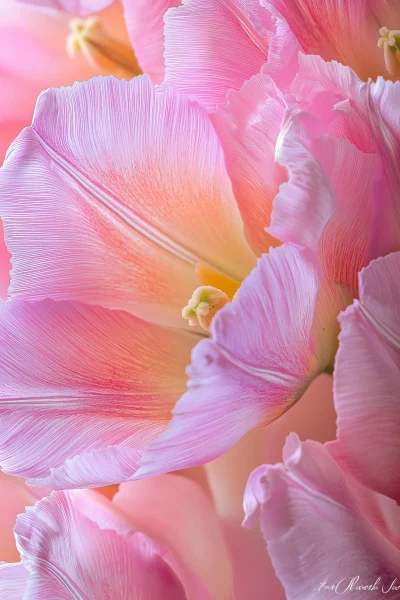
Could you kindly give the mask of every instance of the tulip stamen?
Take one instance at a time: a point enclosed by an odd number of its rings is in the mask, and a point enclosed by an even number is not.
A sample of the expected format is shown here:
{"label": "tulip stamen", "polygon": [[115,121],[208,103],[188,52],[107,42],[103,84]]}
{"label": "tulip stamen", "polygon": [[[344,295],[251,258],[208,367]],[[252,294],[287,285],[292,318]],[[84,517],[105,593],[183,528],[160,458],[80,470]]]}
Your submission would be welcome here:
{"label": "tulip stamen", "polygon": [[381,27],[378,34],[382,35],[378,41],[378,47],[384,49],[384,57],[386,69],[391,76],[396,77],[400,77],[400,30],[390,30],[386,27]]}
{"label": "tulip stamen", "polygon": [[113,74],[118,77],[129,79],[142,72],[140,68],[133,50],[131,47],[116,40],[107,34],[103,29],[99,17],[91,17],[86,19],[75,18],[70,21],[69,25],[71,32],[67,39],[66,46],[67,52],[72,59],[80,53],[84,55],[88,62],[101,70],[105,74]]}
{"label": "tulip stamen", "polygon": [[230,302],[230,298],[222,291],[212,286],[201,286],[194,291],[192,296],[188,303],[182,310],[182,317],[189,321],[189,326],[196,326],[198,325],[207,331],[209,331],[211,322],[217,311]]}

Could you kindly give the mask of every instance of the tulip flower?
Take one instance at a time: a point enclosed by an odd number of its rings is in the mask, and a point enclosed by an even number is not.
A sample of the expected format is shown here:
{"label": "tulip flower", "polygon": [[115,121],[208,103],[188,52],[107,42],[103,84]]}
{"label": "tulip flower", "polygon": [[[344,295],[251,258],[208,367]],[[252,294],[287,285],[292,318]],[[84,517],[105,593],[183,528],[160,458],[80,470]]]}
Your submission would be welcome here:
{"label": "tulip flower", "polygon": [[400,7],[395,0],[384,2],[377,0],[356,0],[352,2],[343,2],[339,0],[261,0],[252,4],[254,15],[261,22],[268,20],[272,7],[286,21],[299,42],[304,52],[321,56],[327,61],[335,60],[351,67],[364,80],[382,75],[386,78],[398,78],[400,74]]}
{"label": "tulip flower", "polygon": [[[400,215],[396,192],[400,183],[396,157],[399,150],[398,126],[392,107],[398,105],[400,85],[389,81],[362,83],[351,70],[336,63],[325,63],[321,58],[300,55],[298,72],[289,87],[289,93],[282,93],[269,75],[262,72],[247,82],[239,92],[230,92],[226,106],[219,110],[212,118],[225,152],[228,173],[248,232],[256,231],[257,205],[268,225],[268,207],[274,204],[267,233],[286,244],[262,256],[257,266],[242,284],[233,301],[218,311],[211,323],[211,339],[202,340],[193,351],[187,391],[173,409],[173,418],[165,432],[146,449],[137,477],[204,463],[223,453],[251,428],[266,425],[290,409],[319,372],[332,372],[339,330],[337,316],[358,294],[357,274],[373,259],[399,249]],[[289,179],[281,183],[277,194],[277,181],[282,174],[270,154],[271,138],[279,128],[280,117],[283,121],[277,138],[275,158],[286,170]],[[266,249],[268,240],[262,229],[258,227],[258,235],[253,237],[253,248]]]}
{"label": "tulip flower", "polygon": [[[300,54],[295,65],[287,63],[285,73],[276,74],[268,61],[262,71],[228,96],[227,104],[210,117],[199,104],[165,84],[154,89],[145,77],[128,83],[100,79],[41,96],[32,128],[25,130],[11,150],[1,176],[3,222],[7,247],[13,263],[10,298],[24,301],[5,306],[2,321],[12,356],[24,352],[24,363],[31,366],[26,382],[15,365],[7,373],[3,418],[8,420],[1,440],[7,472],[59,488],[101,485],[201,464],[229,450],[249,429],[270,423],[289,409],[319,373],[332,370],[338,330],[337,315],[357,294],[357,272],[373,258],[397,249],[398,218],[394,193],[398,176],[391,157],[397,140],[391,112],[380,105],[383,94],[395,96],[399,88],[390,82],[362,83],[350,69]],[[212,338],[201,341],[193,351],[187,391],[176,405],[168,429],[169,412],[184,390],[188,354],[204,332],[185,330],[181,315],[211,331]],[[49,441],[62,425],[62,442],[43,458],[43,442],[34,444],[29,463],[20,459],[27,444],[38,438],[44,422]],[[72,342],[53,364],[51,383],[36,368],[68,338]],[[386,228],[375,227],[377,180],[384,193]],[[14,333],[27,322],[32,323],[31,345]],[[249,277],[257,255],[283,240],[287,245],[263,256]],[[66,398],[63,412],[49,408],[52,398]],[[166,16],[166,45],[168,49],[168,21],[187,6],[171,9]],[[275,47],[283,30],[277,26],[269,47]],[[56,334],[46,325],[50,316],[60,326]],[[19,444],[8,432],[20,424]],[[30,405],[21,422],[17,408]],[[108,364],[99,379],[94,366]],[[38,358],[36,347],[40,346],[45,356]],[[131,400],[122,402],[123,389]],[[145,367],[147,388],[141,380]],[[75,120],[68,119],[73,105]],[[23,228],[17,217],[23,211]],[[81,436],[90,426],[91,436]],[[104,417],[104,406],[113,418]]]}
{"label": "tulip flower", "polygon": [[[14,530],[17,547],[20,553],[20,562],[4,562],[0,564],[0,589],[16,598],[50,597],[66,598],[79,593],[92,598],[129,598],[185,600],[223,599],[232,597],[232,573],[229,555],[220,524],[209,500],[198,485],[181,476],[169,475],[142,484],[122,485],[117,493],[109,499],[97,491],[55,492],[39,501],[17,517]],[[17,495],[6,488],[9,502]]]}
{"label": "tulip flower", "polygon": [[[56,492],[50,495],[49,490],[27,487],[19,478],[0,474],[0,492],[5,499],[0,526],[0,567],[0,591],[14,594],[12,598],[21,599],[25,590],[27,600],[47,581],[54,595],[56,588],[61,598],[72,590],[67,585],[77,586],[91,597],[100,597],[103,589],[123,597],[131,597],[140,588],[145,599],[151,590],[150,600],[165,599],[170,588],[189,600],[223,599],[256,600],[264,590],[276,600],[284,600],[283,590],[272,569],[269,558],[264,551],[264,542],[260,532],[241,529],[243,489],[249,473],[265,456],[273,462],[280,453],[285,436],[294,428],[303,439],[311,435],[322,442],[333,438],[334,432],[334,416],[330,378],[326,376],[314,383],[304,398],[306,411],[299,411],[297,407],[272,427],[268,436],[253,432],[232,451],[208,467],[208,484],[200,470],[171,474],[94,491]],[[32,505],[41,497],[40,502],[23,514],[26,505]],[[154,586],[145,576],[147,566]],[[19,553],[12,534],[13,527]],[[52,579],[57,571],[61,578]],[[81,565],[78,571],[73,570],[77,564]],[[131,594],[124,589],[129,584]]]}
{"label": "tulip flower", "polygon": [[398,595],[398,570],[400,566],[400,551],[399,460],[400,456],[398,391],[400,378],[400,315],[398,307],[400,288],[400,253],[397,252],[371,262],[360,274],[360,297],[340,317],[342,328],[334,375],[334,397],[337,414],[337,440],[323,445],[314,441],[301,442],[296,434],[289,435],[283,454],[284,464],[260,466],[250,476],[244,499],[247,526],[254,524],[257,516],[261,516],[261,525],[276,572],[284,587],[288,600],[327,597],[331,592],[353,594],[357,598],[381,598],[383,593],[395,599]]}
{"label": "tulip flower", "polygon": [[[0,6],[1,70],[1,83],[2,91],[0,107],[0,161],[2,162],[6,149],[22,128],[30,124],[36,100],[40,92],[51,86],[70,85],[76,80],[85,80],[92,76],[102,72],[101,66],[93,62],[89,63],[83,54],[71,59],[66,50],[66,41],[71,32],[68,25],[70,16],[55,12],[49,12],[12,0],[4,0]],[[122,14],[117,3],[99,17],[105,25],[106,32],[110,40],[113,36],[124,37]]]}

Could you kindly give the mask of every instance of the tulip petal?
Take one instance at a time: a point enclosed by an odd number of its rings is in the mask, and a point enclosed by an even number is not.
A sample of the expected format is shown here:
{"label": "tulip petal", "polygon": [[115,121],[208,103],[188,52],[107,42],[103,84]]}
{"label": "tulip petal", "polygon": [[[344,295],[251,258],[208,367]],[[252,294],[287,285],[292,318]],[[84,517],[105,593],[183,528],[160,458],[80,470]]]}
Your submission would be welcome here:
{"label": "tulip petal", "polygon": [[[399,118],[394,108],[400,101],[400,85],[380,78],[375,82],[362,83],[352,70],[335,62],[327,63],[319,57],[299,55],[299,71],[290,91],[300,99],[306,111],[309,106],[312,113],[317,112],[322,132],[337,139],[349,141],[363,153],[375,155],[376,164],[371,174],[366,205],[366,211],[374,213],[373,225],[370,229],[368,254],[365,266],[373,258],[395,251],[399,248],[400,212],[397,191],[399,184],[399,175],[398,164],[400,152]],[[340,193],[342,187],[334,181],[334,194]],[[349,199],[348,206],[353,205],[353,200]],[[348,159],[342,155],[341,163]],[[356,191],[353,183],[352,192]]]}
{"label": "tulip petal", "polygon": [[24,594],[28,573],[22,563],[14,563],[0,562],[0,597],[9,600],[21,600],[24,596]]}
{"label": "tulip petal", "polygon": [[37,6],[41,6],[58,10],[64,11],[73,15],[78,16],[76,15],[84,16],[99,12],[114,2],[116,0],[18,0],[21,2]]}
{"label": "tulip petal", "polygon": [[[15,540],[13,530],[18,513],[23,512],[27,505],[33,505],[38,498],[34,488],[28,488],[21,479],[7,475],[4,473],[0,472],[0,493],[1,501],[0,524],[0,561],[5,561],[10,562],[19,560],[19,554],[15,545]],[[1,582],[2,576],[0,576],[0,592],[1,590]],[[0,598],[4,597],[0,593]]]}
{"label": "tulip petal", "polygon": [[[381,8],[374,9],[384,3],[376,2],[374,7],[369,6],[369,0],[353,0],[349,3],[345,0],[260,0],[259,3],[264,10],[267,21],[272,7],[281,17],[285,19],[304,51],[310,54],[316,54],[321,56],[327,61],[336,60],[354,69],[362,79],[375,78],[378,74],[385,74],[383,51],[377,47],[380,27],[387,24],[381,21],[379,13]],[[260,7],[257,14],[262,13]]]}
{"label": "tulip petal", "polygon": [[[352,482],[347,480],[324,446],[314,441],[301,442],[294,433],[288,437],[284,452],[284,464],[260,466],[251,474],[244,497],[244,504],[246,515],[245,524],[251,526],[257,517],[261,515],[261,526],[275,570],[285,589],[288,600],[316,600],[320,598],[329,599],[336,590],[324,587],[339,585],[336,593],[344,591],[354,576],[359,585],[372,585],[381,577],[376,590],[352,591],[355,598],[371,597],[376,600],[382,597],[382,583],[387,589],[397,575],[396,571],[400,564],[400,551],[381,535],[359,506],[359,488],[353,489]],[[390,511],[396,511],[396,518],[400,519],[400,508],[395,506],[393,502],[382,498],[390,504]],[[375,501],[378,506],[381,497],[376,497]],[[382,510],[386,509],[386,502],[382,503]]]}
{"label": "tulip petal", "polygon": [[10,276],[9,274],[11,267],[10,259],[11,257],[7,249],[4,241],[4,237],[3,226],[0,219],[0,301],[6,300],[7,296],[8,289],[10,281]]}
{"label": "tulip petal", "polygon": [[135,477],[146,476],[205,463],[224,453],[252,428],[272,422],[286,411],[298,399],[321,368],[322,349],[314,334],[314,319],[320,319],[315,310],[320,281],[319,267],[311,253],[289,245],[274,249],[260,259],[258,265],[243,283],[236,299],[217,313],[211,327],[213,338],[201,341],[192,352],[192,364],[188,369],[189,378],[188,390],[173,409],[173,418],[166,430],[145,450],[140,468]]}
{"label": "tulip petal", "polygon": [[217,137],[205,112],[196,104],[169,87],[154,88],[145,75],[127,82],[110,77],[95,78],[68,88],[46,91],[39,99],[32,128],[25,129],[11,149],[0,176],[1,206],[6,242],[12,257],[10,297],[37,300],[49,297],[58,300],[77,300],[123,310],[154,321],[182,326],[181,310],[198,284],[194,266],[200,262],[239,280],[246,275],[255,262],[242,231],[242,222],[225,168],[223,155]]}
{"label": "tulip petal", "polygon": [[153,0],[151,3],[146,0],[123,0],[124,6],[126,23],[132,45],[135,51],[135,54],[143,71],[148,74],[154,84],[158,84],[162,82],[164,75],[164,15],[169,8],[178,6],[181,0]]}
{"label": "tulip petal", "polygon": [[267,56],[267,41],[254,30],[247,15],[244,0],[188,0],[182,6],[169,10],[165,17],[165,81],[169,82],[188,95],[200,100],[208,110],[213,110],[218,103],[224,102],[229,89],[238,90],[246,80],[259,71]]}
{"label": "tulip petal", "polygon": [[337,425],[337,441],[333,442],[335,453],[340,455],[351,473],[371,488],[400,502],[400,403],[399,399],[400,375],[400,313],[398,300],[400,295],[400,253],[396,253],[376,260],[360,273],[360,298],[340,316],[341,327],[340,344],[335,364],[335,406],[338,414]]}
{"label": "tulip petal", "polygon": [[233,91],[229,92],[226,105],[218,110],[212,119],[224,150],[228,173],[231,179],[234,191],[243,220],[247,237],[252,247],[257,254],[268,251],[269,247],[278,243],[264,230],[270,223],[273,201],[279,190],[279,186],[287,177],[285,169],[275,162],[275,148],[285,107],[283,96],[269,75],[259,73],[246,82],[238,92]]}
{"label": "tulip petal", "polygon": [[[282,185],[275,201],[269,233],[284,241],[311,247],[317,252],[327,280],[342,286],[353,295],[357,295],[358,273],[373,258],[397,250],[400,228],[400,212],[394,192],[399,183],[398,169],[394,162],[400,144],[391,131],[396,128],[379,115],[379,105],[368,99],[377,89],[361,83],[349,69],[331,63],[329,71],[316,57],[302,57],[301,62],[302,79],[299,75],[291,89],[305,109],[291,108],[287,109],[277,145],[276,159],[289,170],[289,181]],[[327,84],[322,92],[321,81]],[[390,117],[388,109],[382,115]]]}
{"label": "tulip petal", "polygon": [[222,531],[214,507],[201,488],[195,483],[180,475],[170,474],[144,480],[125,483],[120,486],[119,490],[112,502],[129,517],[136,528],[144,533],[161,545],[168,548],[175,560],[174,567],[187,592],[189,598],[200,600],[208,593],[213,600],[223,600],[232,597],[232,576],[230,558],[225,545]]}
{"label": "tulip petal", "polygon": [[[40,483],[57,487],[99,485],[118,482],[136,470],[137,451],[163,429],[170,416],[170,410],[185,388],[184,366],[188,361],[195,336],[189,333],[165,329],[140,320],[122,312],[70,303],[47,301],[36,303],[12,301],[0,306],[0,462],[4,471],[26,478],[47,478],[54,468],[53,476]],[[80,462],[76,455],[85,455]]]}
{"label": "tulip petal", "polygon": [[[181,584],[164,559],[165,551],[141,533],[128,533],[124,527],[119,525],[115,517],[110,520],[104,507],[91,502],[92,514],[91,518],[79,511],[79,503],[70,492],[54,492],[51,496],[37,503],[34,508],[19,516],[15,530],[18,544],[21,550],[22,561],[29,573],[24,599],[31,600],[38,598],[68,600],[72,597],[87,598],[108,598],[112,600],[127,600],[132,598],[176,600],[185,600],[185,594]],[[87,502],[92,498],[89,491]]]}

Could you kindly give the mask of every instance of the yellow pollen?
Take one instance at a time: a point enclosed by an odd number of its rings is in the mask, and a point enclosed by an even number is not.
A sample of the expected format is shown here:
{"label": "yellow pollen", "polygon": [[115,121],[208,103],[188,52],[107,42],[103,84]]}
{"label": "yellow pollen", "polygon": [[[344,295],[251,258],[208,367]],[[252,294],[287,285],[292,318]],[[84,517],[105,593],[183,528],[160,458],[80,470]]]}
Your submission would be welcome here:
{"label": "yellow pollen", "polygon": [[189,321],[189,325],[194,326],[200,325],[204,330],[209,331],[212,319],[218,310],[231,301],[227,294],[219,289],[212,286],[201,286],[195,290],[187,305],[182,309],[182,317]]}
{"label": "yellow pollen", "polygon": [[388,72],[392,77],[396,78],[400,77],[400,30],[390,30],[386,27],[382,27],[379,31],[380,37],[377,44],[379,48],[382,48],[384,52],[385,65]]}
{"label": "yellow pollen", "polygon": [[131,47],[120,42],[109,36],[103,29],[99,17],[92,17],[85,19],[74,18],[70,20],[69,25],[71,32],[68,37],[66,43],[67,54],[73,58],[82,53],[90,64],[100,69],[103,74],[112,74],[120,78],[130,79],[142,72],[139,66],[133,50]]}

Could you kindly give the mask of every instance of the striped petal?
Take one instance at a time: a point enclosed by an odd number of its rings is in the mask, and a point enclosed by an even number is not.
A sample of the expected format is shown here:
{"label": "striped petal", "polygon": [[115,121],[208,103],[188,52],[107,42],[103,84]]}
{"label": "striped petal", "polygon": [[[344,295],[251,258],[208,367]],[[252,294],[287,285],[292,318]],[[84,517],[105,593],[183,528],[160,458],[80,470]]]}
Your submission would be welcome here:
{"label": "striped petal", "polygon": [[284,413],[296,402],[313,378],[326,367],[331,354],[334,335],[323,335],[336,327],[335,313],[329,303],[336,301],[335,290],[325,290],[321,285],[321,276],[318,264],[313,254],[290,245],[273,250],[259,260],[259,264],[241,286],[237,299],[219,311],[213,320],[211,330],[213,338],[201,341],[194,349],[189,373],[188,390],[174,408],[172,420],[167,428],[145,451],[140,468],[135,478],[205,463],[224,453],[252,428],[272,422]]}
{"label": "striped petal", "polygon": [[[400,540],[398,536],[400,517],[400,508],[391,500],[359,486],[356,481],[346,477],[324,446],[314,441],[301,442],[295,434],[290,434],[283,452],[284,464],[259,466],[250,476],[244,497],[245,525],[252,526],[259,515],[264,537],[277,574],[285,589],[287,600],[309,600],[328,599],[335,595],[348,595],[361,600],[368,597],[378,600],[383,595],[382,590],[388,590],[396,578],[400,563]],[[386,522],[391,524],[390,536],[383,526]]]}
{"label": "striped petal", "polygon": [[22,133],[12,147],[0,176],[1,203],[0,208],[8,248],[12,255],[11,297],[38,300],[48,297],[58,300],[78,300],[115,309],[123,309],[150,320],[182,326],[181,310],[198,284],[194,266],[200,262],[239,281],[252,267],[255,259],[243,235],[241,219],[225,169],[222,151],[209,119],[201,107],[169,87],[154,88],[145,75],[127,82],[110,77],[96,78],[73,87],[47,91],[39,98],[33,125]]}
{"label": "striped petal", "polygon": [[399,184],[398,161],[400,146],[396,116],[393,111],[400,95],[400,87],[392,82],[362,83],[351,70],[336,63],[327,64],[318,57],[302,56],[300,60],[300,70],[291,88],[301,107],[287,109],[277,149],[277,160],[289,170],[289,181],[282,185],[275,201],[269,232],[281,240],[314,248],[317,252],[326,278],[336,285],[341,285],[352,297],[358,293],[358,272],[374,258],[399,249],[400,213],[396,190]]}
{"label": "striped petal", "polygon": [[0,463],[5,472],[31,479],[40,479],[42,484],[58,488],[103,485],[129,479],[136,470],[140,449],[164,428],[170,417],[170,410],[185,388],[184,366],[188,362],[194,336],[188,333],[164,329],[137,319],[126,313],[70,303],[46,301],[39,303],[11,301],[0,306]]}
{"label": "striped petal", "polygon": [[379,29],[385,25],[390,29],[399,29],[400,10],[395,2],[382,2],[378,0],[353,0],[349,2],[345,0],[259,0],[256,4],[256,15],[264,12],[263,19],[268,21],[271,9],[276,10],[281,17],[286,20],[304,51],[310,54],[319,55],[327,61],[335,60],[349,66],[356,71],[361,78],[366,80],[370,77],[374,79],[379,75],[389,76],[385,68],[384,51],[376,45],[380,36]]}
{"label": "striped petal", "polygon": [[111,600],[128,600],[134,598],[149,600],[160,598],[167,600],[186,600],[182,585],[165,560],[167,551],[142,534],[133,532],[128,523],[91,499],[91,492],[86,492],[86,510],[82,510],[80,499],[70,492],[54,492],[51,496],[37,503],[34,508],[19,516],[15,530],[18,545],[21,551],[22,562],[29,574],[24,595],[25,600],[33,600],[37,598],[67,600],[73,597],[86,599],[107,597]]}
{"label": "striped petal", "polygon": [[169,8],[178,6],[181,0],[153,0],[150,2],[147,0],[123,0],[124,6],[126,23],[132,45],[134,49],[140,65],[143,71],[148,74],[154,84],[161,83],[164,77],[164,15]]}
{"label": "striped petal", "polygon": [[337,425],[337,441],[333,442],[334,453],[339,455],[350,472],[371,488],[400,502],[400,475],[398,466],[400,461],[400,313],[398,300],[400,293],[400,252],[376,260],[360,273],[360,298],[340,316],[341,329],[340,344],[335,365],[335,407],[338,414]]}
{"label": "striped petal", "polygon": [[268,45],[266,39],[255,31],[248,17],[244,0],[189,0],[179,7],[169,10],[165,18],[165,80],[184,92],[202,102],[207,109],[213,110],[218,103],[224,102],[229,89],[239,90],[244,82],[259,71],[266,59]]}

